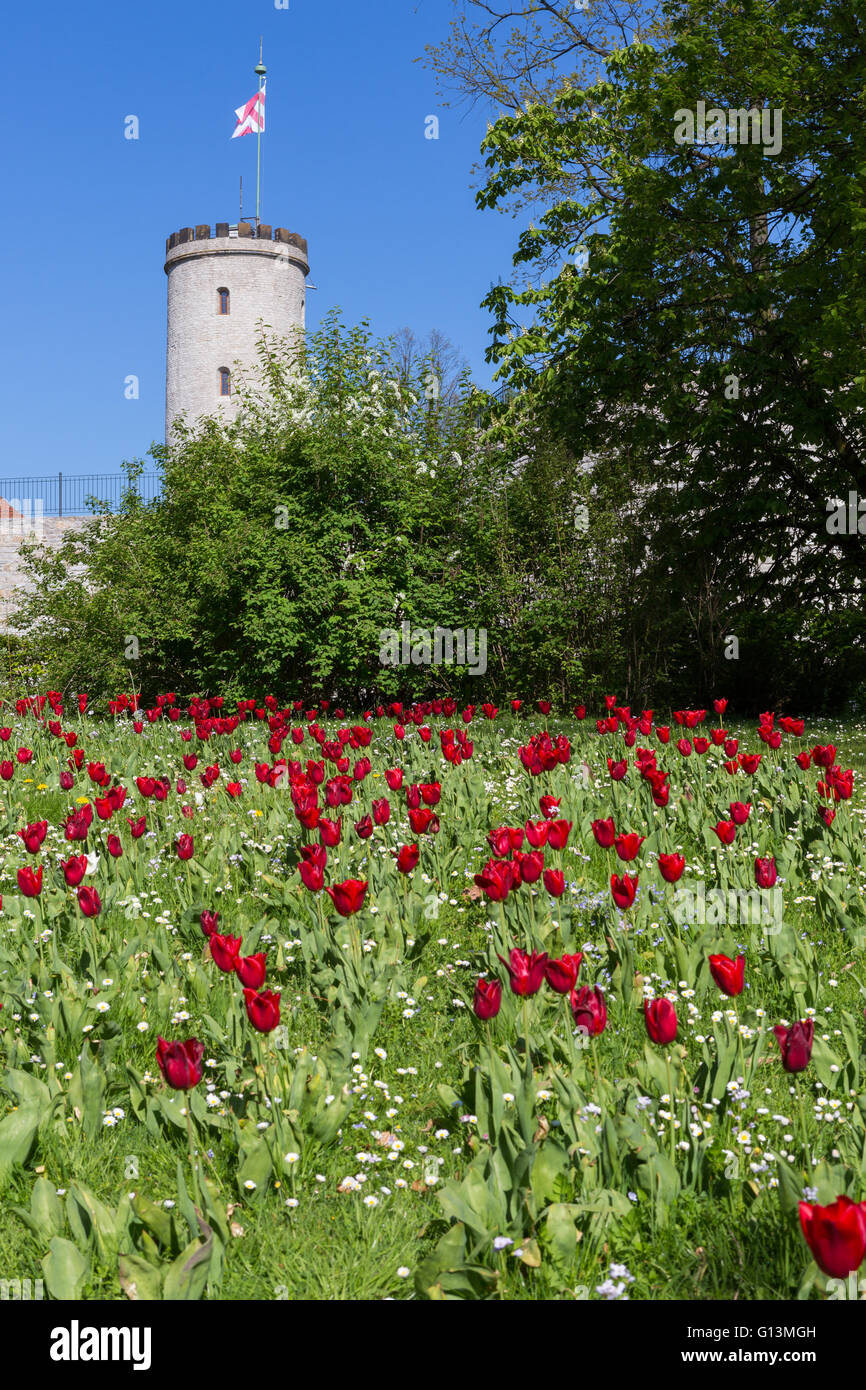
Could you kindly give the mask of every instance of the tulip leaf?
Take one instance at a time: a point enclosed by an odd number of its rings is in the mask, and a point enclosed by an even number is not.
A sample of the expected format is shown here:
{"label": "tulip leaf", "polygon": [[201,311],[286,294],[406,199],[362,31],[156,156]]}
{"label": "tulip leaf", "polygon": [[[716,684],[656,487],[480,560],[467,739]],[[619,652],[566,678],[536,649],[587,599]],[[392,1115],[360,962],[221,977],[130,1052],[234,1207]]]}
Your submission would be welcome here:
{"label": "tulip leaf", "polygon": [[61,1301],[76,1301],[80,1298],[82,1288],[90,1272],[90,1262],[71,1241],[60,1237],[53,1237],[50,1241],[50,1252],[41,1260],[47,1289],[52,1298]]}
{"label": "tulip leaf", "polygon": [[162,1286],[162,1274],[161,1270],[137,1254],[121,1254],[118,1263],[118,1280],[127,1298],[133,1301],[160,1301]]}
{"label": "tulip leaf", "polygon": [[165,1274],[163,1289],[163,1299],[173,1301],[202,1299],[207,1284],[208,1270],[213,1248],[213,1234],[208,1226],[205,1240],[193,1240],[169,1267]]}

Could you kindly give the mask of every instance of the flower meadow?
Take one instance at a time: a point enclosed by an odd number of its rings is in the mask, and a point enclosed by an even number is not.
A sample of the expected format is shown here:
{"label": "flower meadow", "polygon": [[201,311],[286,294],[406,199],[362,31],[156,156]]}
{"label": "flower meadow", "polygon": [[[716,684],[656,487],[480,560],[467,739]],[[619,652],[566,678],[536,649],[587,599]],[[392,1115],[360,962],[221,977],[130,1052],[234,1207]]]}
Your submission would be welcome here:
{"label": "flower meadow", "polygon": [[87,696],[47,691],[0,706],[0,786],[5,817],[0,876],[0,1186],[0,1280],[40,1279],[51,1299],[834,1299],[848,1296],[866,1255],[866,1028],[863,731],[853,723],[812,722],[771,711],[744,723],[718,698],[706,710],[633,711],[608,695],[600,708],[555,709],[544,699],[461,707],[447,698],[349,712],[332,704],[160,696],[149,709],[133,694],[92,709]]}

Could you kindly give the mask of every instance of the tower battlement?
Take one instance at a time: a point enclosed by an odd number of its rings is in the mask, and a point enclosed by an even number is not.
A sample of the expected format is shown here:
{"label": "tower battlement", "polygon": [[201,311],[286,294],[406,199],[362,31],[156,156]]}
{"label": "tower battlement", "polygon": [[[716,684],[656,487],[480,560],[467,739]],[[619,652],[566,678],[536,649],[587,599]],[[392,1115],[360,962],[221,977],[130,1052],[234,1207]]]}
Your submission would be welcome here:
{"label": "tower battlement", "polygon": [[187,243],[214,240],[231,240],[243,238],[258,241],[275,242],[293,247],[302,252],[305,259],[308,253],[307,240],[301,236],[282,227],[275,227],[262,223],[256,228],[255,224],[249,221],[240,221],[235,224],[217,223],[213,232],[210,224],[199,224],[194,227],[184,227],[173,233],[166,239],[166,257],[176,247]]}

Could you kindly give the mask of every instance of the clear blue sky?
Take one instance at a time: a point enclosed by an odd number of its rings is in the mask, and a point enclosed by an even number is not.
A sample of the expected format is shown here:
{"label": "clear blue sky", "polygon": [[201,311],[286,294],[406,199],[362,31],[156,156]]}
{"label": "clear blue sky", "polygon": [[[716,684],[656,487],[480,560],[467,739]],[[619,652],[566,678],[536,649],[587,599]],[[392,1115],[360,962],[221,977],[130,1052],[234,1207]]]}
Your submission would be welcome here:
{"label": "clear blue sky", "polygon": [[[451,0],[290,0],[289,10],[276,10],[273,0],[182,0],[129,4],[106,0],[51,1],[4,7],[2,67],[5,113],[3,188],[5,247],[0,274],[3,310],[0,478],[117,471],[123,458],[141,457],[163,435],[166,278],[163,271],[165,238],[181,226],[237,220],[239,174],[244,174],[246,212],[254,209],[256,138],[231,139],[235,109],[255,93],[259,34],[268,68],[268,128],[263,139],[263,219],[307,237],[311,263],[308,326],[338,305],[348,323],[368,317],[380,337],[408,325],[421,335],[437,326],[465,352],[478,384],[489,385],[492,370],[483,362],[490,318],[479,306],[492,280],[508,277],[519,228],[510,217],[475,210],[471,174],[489,112],[439,104],[432,72],[413,59],[446,34]],[[440,139],[424,139],[425,116],[440,116]],[[124,399],[124,378],[140,377],[140,399]],[[124,139],[124,119],[139,117],[140,139]]]}

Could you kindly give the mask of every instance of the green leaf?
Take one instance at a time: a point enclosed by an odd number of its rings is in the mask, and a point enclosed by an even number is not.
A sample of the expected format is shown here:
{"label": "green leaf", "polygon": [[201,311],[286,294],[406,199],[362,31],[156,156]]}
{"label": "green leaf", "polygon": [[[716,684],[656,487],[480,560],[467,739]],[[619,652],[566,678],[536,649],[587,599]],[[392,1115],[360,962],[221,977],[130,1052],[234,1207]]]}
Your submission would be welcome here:
{"label": "green leaf", "polygon": [[42,1265],[46,1286],[51,1297],[60,1301],[76,1301],[80,1298],[82,1288],[90,1272],[90,1262],[71,1241],[60,1237],[53,1237],[50,1242],[50,1253],[43,1258]]}
{"label": "green leaf", "polygon": [[153,1301],[161,1299],[162,1281],[162,1271],[139,1255],[125,1253],[120,1255],[118,1263],[118,1277],[120,1285],[127,1297],[132,1301]]}

